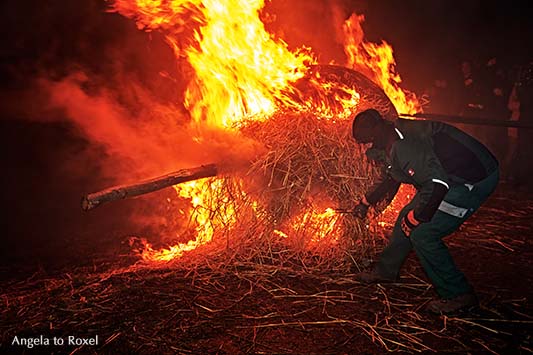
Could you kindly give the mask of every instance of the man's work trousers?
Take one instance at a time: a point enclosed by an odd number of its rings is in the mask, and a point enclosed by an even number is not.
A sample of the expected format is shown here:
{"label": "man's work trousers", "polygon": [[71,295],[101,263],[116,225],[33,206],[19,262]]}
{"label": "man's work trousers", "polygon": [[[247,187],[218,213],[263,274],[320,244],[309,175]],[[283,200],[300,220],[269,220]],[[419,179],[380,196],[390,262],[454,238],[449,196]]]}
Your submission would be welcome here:
{"label": "man's work trousers", "polygon": [[376,267],[378,272],[383,276],[393,278],[397,277],[401,267],[411,250],[414,249],[427,275],[430,279],[440,297],[445,299],[449,299],[473,291],[462,272],[458,270],[442,238],[457,230],[460,225],[473,214],[496,188],[499,178],[499,173],[497,169],[485,179],[469,187],[465,185],[455,185],[450,188],[444,199],[449,204],[467,209],[462,218],[443,211],[442,204],[429,222],[423,223],[412,230],[410,237],[406,237],[401,228],[401,221],[408,212],[416,206],[418,198],[416,194],[411,202],[402,209],[395,224],[391,239],[381,255]]}

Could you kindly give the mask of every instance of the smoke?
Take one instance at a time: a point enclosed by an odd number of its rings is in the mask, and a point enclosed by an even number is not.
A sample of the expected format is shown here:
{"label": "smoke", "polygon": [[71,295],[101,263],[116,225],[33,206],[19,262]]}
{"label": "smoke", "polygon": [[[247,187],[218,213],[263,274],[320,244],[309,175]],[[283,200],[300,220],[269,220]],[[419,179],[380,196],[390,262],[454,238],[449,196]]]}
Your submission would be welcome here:
{"label": "smoke", "polygon": [[[79,138],[90,143],[85,153],[97,159],[104,177],[120,183],[156,176],[178,169],[216,162],[224,172],[242,168],[262,150],[260,146],[235,132],[191,126],[187,110],[183,106],[185,89],[191,77],[190,68],[183,58],[176,58],[161,34],[140,32],[132,21],[117,14],[106,13],[106,5],[100,1],[88,0],[75,3],[51,2],[44,12],[30,4],[5,3],[2,8],[11,16],[2,23],[11,35],[1,51],[13,60],[0,68],[0,76],[5,77],[0,103],[3,116],[36,122],[70,122]],[[17,19],[22,20],[27,26],[18,27],[20,31],[13,31],[9,25]],[[77,160],[73,157],[70,161],[60,163],[75,165]],[[74,167],[73,171],[83,171],[83,167]]]}
{"label": "smoke", "polygon": [[[106,13],[106,4],[95,0],[88,0],[75,3],[51,2],[44,12],[39,9],[38,2],[22,4],[12,2],[3,4],[4,14],[10,14],[3,24],[11,35],[1,51],[12,59],[0,72],[10,83],[0,99],[3,112],[8,116],[38,122],[68,122],[73,126],[78,137],[88,142],[88,148],[82,153],[97,161],[102,176],[107,182],[126,183],[167,173],[174,170],[211,163],[219,164],[221,172],[232,172],[238,169],[245,169],[250,161],[263,152],[263,147],[231,130],[212,129],[192,125],[187,111],[183,105],[187,83],[191,78],[190,67],[183,57],[177,59],[161,33],[138,31],[134,22],[117,14]],[[341,23],[352,11],[353,2],[344,0],[307,2],[298,0],[289,3],[280,1],[268,2],[265,12],[276,14],[268,29],[280,36],[294,48],[304,46],[312,47],[321,63],[345,61],[342,45]],[[70,170],[85,175],[84,166],[76,166],[81,159],[74,157],[56,164],[71,165]],[[23,27],[14,25],[23,20]]]}
{"label": "smoke", "polygon": [[221,165],[221,169],[227,171],[243,166],[257,155],[261,149],[259,145],[240,136],[235,132],[219,130],[197,129],[190,125],[189,118],[184,110],[171,102],[162,103],[150,92],[139,83],[123,79],[123,87],[132,90],[126,101],[122,92],[116,92],[109,88],[98,88],[95,93],[90,94],[86,88],[91,86],[91,79],[82,72],[76,72],[59,81],[41,79],[38,84],[41,91],[47,93],[49,109],[61,110],[62,115],[74,123],[84,138],[96,145],[103,146],[109,159],[102,157],[103,170],[108,175],[113,175],[119,180],[126,181],[149,177],[175,170],[214,162]]}
{"label": "smoke", "polygon": [[[14,17],[24,18],[27,24],[33,23],[41,31],[32,31],[31,26],[19,33],[13,31],[12,48],[7,52],[20,53],[21,44],[30,48],[19,62],[25,65],[13,64],[9,69],[9,76],[25,89],[4,96],[3,109],[12,112],[12,116],[41,121],[66,120],[75,125],[79,134],[96,148],[105,148],[105,154],[99,157],[103,173],[119,181],[143,178],[190,166],[215,162],[228,170],[242,167],[261,152],[261,147],[231,131],[201,129],[191,126],[187,110],[183,106],[185,88],[190,77],[190,68],[183,58],[176,58],[160,33],[144,33],[136,28],[134,22],[117,14],[105,13],[106,5],[96,1],[88,0],[74,6],[66,6],[61,2],[51,3],[45,12],[38,11],[38,7],[9,4],[4,9]],[[277,1],[267,4],[266,12],[276,14],[269,30],[280,35],[293,47],[311,46],[322,62],[345,62],[342,44],[341,22],[349,15],[354,3],[343,0],[330,1],[295,1],[287,2]],[[306,16],[294,16],[297,12]]]}

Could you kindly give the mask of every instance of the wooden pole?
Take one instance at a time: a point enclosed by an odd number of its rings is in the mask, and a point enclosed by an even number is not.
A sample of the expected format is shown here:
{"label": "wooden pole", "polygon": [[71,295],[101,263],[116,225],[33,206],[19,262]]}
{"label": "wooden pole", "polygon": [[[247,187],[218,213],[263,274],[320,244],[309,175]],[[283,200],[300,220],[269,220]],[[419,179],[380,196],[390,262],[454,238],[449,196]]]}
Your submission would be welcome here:
{"label": "wooden pole", "polygon": [[152,192],[174,185],[203,178],[212,177],[217,175],[217,168],[215,164],[211,164],[189,169],[183,169],[155,178],[128,185],[121,185],[108,188],[101,191],[89,194],[83,197],[81,205],[82,209],[86,211],[90,210],[104,203],[145,194]]}

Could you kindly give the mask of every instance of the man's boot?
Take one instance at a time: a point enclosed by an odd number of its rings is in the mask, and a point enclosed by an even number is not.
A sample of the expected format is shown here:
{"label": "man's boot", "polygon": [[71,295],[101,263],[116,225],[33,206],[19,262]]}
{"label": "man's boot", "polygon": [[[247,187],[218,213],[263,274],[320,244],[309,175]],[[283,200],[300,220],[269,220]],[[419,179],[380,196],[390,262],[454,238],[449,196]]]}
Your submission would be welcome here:
{"label": "man's boot", "polygon": [[367,271],[360,272],[355,274],[354,278],[358,281],[362,283],[368,284],[375,283],[390,283],[398,281],[398,278],[390,277],[383,276],[376,268],[374,268]]}
{"label": "man's boot", "polygon": [[449,314],[472,311],[478,307],[479,303],[476,295],[472,292],[473,293],[468,293],[448,299],[440,299],[429,302],[427,306],[427,310],[433,313],[438,314]]}

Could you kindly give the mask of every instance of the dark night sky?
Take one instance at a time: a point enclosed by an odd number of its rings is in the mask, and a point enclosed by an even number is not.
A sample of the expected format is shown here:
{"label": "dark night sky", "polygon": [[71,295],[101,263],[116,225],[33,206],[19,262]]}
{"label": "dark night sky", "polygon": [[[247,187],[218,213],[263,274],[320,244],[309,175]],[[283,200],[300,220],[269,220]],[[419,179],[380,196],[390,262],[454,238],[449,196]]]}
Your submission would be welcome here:
{"label": "dark night sky", "polygon": [[373,40],[384,39],[392,44],[395,51],[399,71],[408,83],[418,83],[420,74],[424,80],[436,76],[439,71],[458,70],[458,66],[464,58],[482,64],[494,55],[504,64],[510,67],[528,61],[533,55],[532,39],[533,35],[533,11],[528,1],[489,1],[475,0],[457,1],[435,0],[431,1],[411,0],[408,1],[369,1],[366,19],[366,28],[368,37]]}

